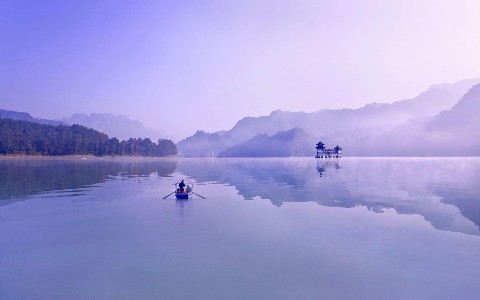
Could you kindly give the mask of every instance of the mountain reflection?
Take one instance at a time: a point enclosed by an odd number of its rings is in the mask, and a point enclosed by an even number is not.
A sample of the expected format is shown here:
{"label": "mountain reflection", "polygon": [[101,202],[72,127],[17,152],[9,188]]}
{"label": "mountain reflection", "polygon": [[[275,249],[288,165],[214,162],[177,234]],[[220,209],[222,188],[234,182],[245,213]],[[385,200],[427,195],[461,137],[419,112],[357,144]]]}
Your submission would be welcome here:
{"label": "mountain reflection", "polygon": [[[156,173],[159,178],[169,177],[178,172],[200,183],[216,183],[234,186],[243,199],[250,200],[258,197],[268,200],[277,207],[289,202],[315,202],[323,206],[349,208],[363,206],[374,212],[380,213],[387,209],[393,209],[400,214],[415,214],[420,215],[438,229],[479,235],[480,217],[480,158],[362,158],[322,159],[316,160],[312,158],[216,159],[96,159],[89,160],[51,159],[0,160],[0,206],[21,200],[26,196],[52,191],[63,191],[71,196],[80,195],[96,185],[111,180],[137,179]],[[185,203],[178,203],[179,214],[185,213]]]}
{"label": "mountain reflection", "polygon": [[110,180],[115,176],[128,177],[149,176],[152,172],[157,172],[159,177],[165,177],[173,173],[176,167],[176,161],[169,159],[91,159],[87,160],[69,159],[23,159],[25,160],[12,159],[0,160],[0,205],[4,205],[10,203],[4,199],[18,198],[43,192],[62,190],[72,190],[72,192],[80,192],[84,189]]}
{"label": "mountain reflection", "polygon": [[245,199],[261,198],[268,199],[276,206],[280,206],[287,202],[301,202],[312,201],[324,206],[349,208],[357,206],[366,206],[369,210],[380,213],[387,209],[393,209],[400,214],[417,214],[422,216],[437,229],[447,230],[472,234],[479,234],[480,218],[480,188],[476,187],[480,179],[480,159],[408,158],[350,158],[318,160],[303,158],[281,159],[193,159],[179,160],[178,170],[200,182],[216,182],[234,186]]}

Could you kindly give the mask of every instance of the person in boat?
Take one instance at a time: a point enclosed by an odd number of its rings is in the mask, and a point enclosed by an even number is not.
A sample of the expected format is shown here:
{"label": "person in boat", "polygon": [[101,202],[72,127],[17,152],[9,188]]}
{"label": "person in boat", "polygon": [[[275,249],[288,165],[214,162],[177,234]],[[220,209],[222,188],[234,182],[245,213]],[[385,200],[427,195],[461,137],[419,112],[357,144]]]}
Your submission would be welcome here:
{"label": "person in boat", "polygon": [[184,180],[182,180],[179,184],[179,190],[182,194],[184,191],[184,189],[186,185],[184,182]]}

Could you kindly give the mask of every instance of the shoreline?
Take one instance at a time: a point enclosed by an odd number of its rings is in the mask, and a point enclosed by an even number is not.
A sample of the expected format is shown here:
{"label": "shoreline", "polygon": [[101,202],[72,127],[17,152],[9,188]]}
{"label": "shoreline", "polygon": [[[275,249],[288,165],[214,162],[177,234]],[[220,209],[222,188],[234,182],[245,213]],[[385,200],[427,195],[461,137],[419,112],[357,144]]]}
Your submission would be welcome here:
{"label": "shoreline", "polygon": [[[8,154],[9,155],[0,154],[0,160],[36,159],[43,160],[63,160],[61,159],[70,160],[92,160],[115,159],[212,159],[212,157],[193,157],[173,156],[156,157],[148,156],[97,156],[89,154],[90,155],[37,155],[15,154],[16,155]],[[415,159],[436,159],[445,158],[452,159],[463,158],[461,159],[468,158],[478,159],[480,156],[404,156],[347,156],[340,158],[320,158],[296,156],[292,156],[288,157],[213,157],[216,159],[280,159],[303,158],[312,158],[318,161],[336,161],[340,162],[344,159],[356,158],[367,159],[402,159],[406,158]]]}
{"label": "shoreline", "polygon": [[136,156],[97,156],[89,154],[87,155],[34,155],[18,154],[13,155],[0,155],[0,160],[4,160],[27,159],[41,159],[45,160],[50,159],[56,159],[60,160],[64,159],[75,160],[93,160],[114,159],[148,159],[171,158],[177,158],[172,156],[158,157]]}

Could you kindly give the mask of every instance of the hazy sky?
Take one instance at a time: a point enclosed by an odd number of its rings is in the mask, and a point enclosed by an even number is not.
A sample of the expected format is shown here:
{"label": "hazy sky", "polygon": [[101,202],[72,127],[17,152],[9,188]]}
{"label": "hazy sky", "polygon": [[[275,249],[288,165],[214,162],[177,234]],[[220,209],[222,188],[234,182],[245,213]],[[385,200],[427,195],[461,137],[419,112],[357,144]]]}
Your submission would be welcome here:
{"label": "hazy sky", "polygon": [[452,82],[480,76],[480,0],[322,1],[281,0],[201,1],[34,1],[0,1],[0,108],[25,111],[42,118],[63,118],[77,112],[122,114],[141,121],[148,127],[163,129],[177,138],[182,138],[202,129],[210,132],[230,128],[242,117],[265,115],[276,109],[311,112],[326,108],[359,107],[370,102],[389,102],[414,96],[434,83]]}

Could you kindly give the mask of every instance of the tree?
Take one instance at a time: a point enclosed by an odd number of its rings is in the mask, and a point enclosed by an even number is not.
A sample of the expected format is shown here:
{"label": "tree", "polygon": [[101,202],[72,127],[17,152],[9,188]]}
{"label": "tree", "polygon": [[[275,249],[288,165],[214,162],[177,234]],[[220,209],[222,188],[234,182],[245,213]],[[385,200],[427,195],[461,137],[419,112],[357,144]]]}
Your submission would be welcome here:
{"label": "tree", "polygon": [[174,143],[169,140],[159,140],[157,145],[149,139],[131,138],[127,141],[120,141],[115,138],[110,138],[105,134],[89,128],[79,125],[62,125],[54,126],[4,118],[0,118],[0,154],[55,155],[84,155],[89,154],[98,156],[109,155],[127,155],[150,156],[168,156],[177,154],[177,149]]}

